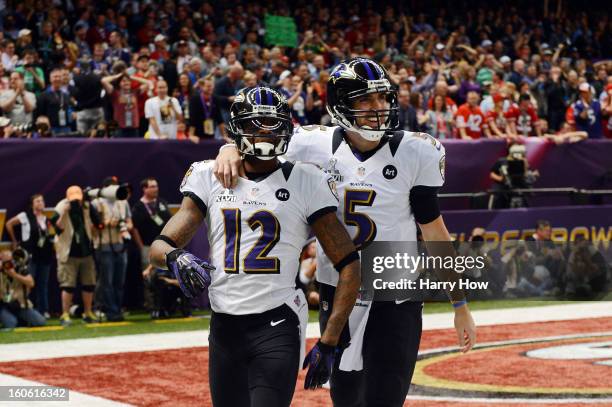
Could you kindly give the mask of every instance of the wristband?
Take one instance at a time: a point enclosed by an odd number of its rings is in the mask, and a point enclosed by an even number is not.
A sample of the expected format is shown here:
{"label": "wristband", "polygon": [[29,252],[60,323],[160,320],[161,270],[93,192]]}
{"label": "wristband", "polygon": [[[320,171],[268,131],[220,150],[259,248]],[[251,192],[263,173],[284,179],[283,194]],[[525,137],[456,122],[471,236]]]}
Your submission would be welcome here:
{"label": "wristband", "polygon": [[157,235],[154,240],[159,240],[163,241],[168,244],[174,248],[176,248],[178,247],[176,243],[170,238],[164,235]]}
{"label": "wristband", "polygon": [[465,299],[454,303],[452,303],[453,308],[457,309],[458,308],[462,306],[467,304],[467,299],[466,301]]}

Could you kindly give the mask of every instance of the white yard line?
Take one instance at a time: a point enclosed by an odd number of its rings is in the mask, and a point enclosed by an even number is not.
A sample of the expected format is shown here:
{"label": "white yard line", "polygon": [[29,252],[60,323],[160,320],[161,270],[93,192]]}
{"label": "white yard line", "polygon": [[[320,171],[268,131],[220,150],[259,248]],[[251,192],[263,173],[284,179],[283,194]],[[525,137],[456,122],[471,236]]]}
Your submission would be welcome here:
{"label": "white yard line", "polygon": [[[10,344],[0,345],[0,362],[31,360],[78,356],[150,351],[208,346],[208,330],[196,330],[182,332],[156,333],[64,340]],[[591,302],[574,304],[478,311],[472,312],[478,326],[505,324],[568,320],[601,317],[612,317],[612,302]],[[425,330],[453,328],[453,312],[424,315],[423,326]],[[308,323],[307,337],[316,337],[320,335],[317,323]]]}
{"label": "white yard line", "polygon": [[537,404],[584,404],[588,405],[595,404],[612,403],[612,398],[592,399],[578,399],[574,398],[570,399],[541,398],[536,399],[522,398],[467,398],[457,397],[435,396],[424,396],[410,395],[405,399],[409,400],[447,402],[458,403],[457,406],[462,406],[469,403],[504,404],[518,404],[522,405]]}
{"label": "white yard line", "polygon": [[[16,401],[12,402],[6,401],[2,401],[1,405],[4,407],[45,406],[51,407],[56,406],[76,406],[99,407],[128,407],[132,405],[85,394],[70,390],[69,393],[69,401]],[[38,382],[24,379],[10,375],[0,374],[0,383],[4,386],[45,386],[45,384]]]}

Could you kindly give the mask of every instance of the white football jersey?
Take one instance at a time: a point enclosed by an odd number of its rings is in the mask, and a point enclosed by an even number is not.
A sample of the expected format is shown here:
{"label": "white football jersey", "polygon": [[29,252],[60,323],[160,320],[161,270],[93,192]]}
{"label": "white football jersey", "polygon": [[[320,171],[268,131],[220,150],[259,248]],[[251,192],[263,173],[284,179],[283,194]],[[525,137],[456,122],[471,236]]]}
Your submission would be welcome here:
{"label": "white football jersey", "polygon": [[309,236],[309,223],[322,214],[336,211],[338,203],[331,177],[312,165],[284,162],[276,171],[257,181],[240,178],[235,189],[226,189],[215,179],[212,162],[196,162],[190,167],[180,187],[180,191],[205,207],[211,263],[217,269],[211,273],[212,282],[208,292],[212,311],[237,315],[261,313],[282,305],[286,298],[295,292],[295,282],[299,266],[299,256]]}
{"label": "white football jersey", "polygon": [[[444,184],[445,150],[439,141],[424,133],[400,131],[382,142],[377,151],[367,159],[361,160],[357,158],[343,137],[344,132],[340,127],[306,126],[296,130],[291,140],[286,156],[287,160],[310,162],[319,166],[335,180],[339,199],[337,215],[341,223],[345,225],[357,248],[370,241],[416,241],[416,226],[409,200],[410,191],[415,186],[429,186],[438,187]],[[320,245],[317,245],[317,278],[319,282],[337,286],[338,274],[331,262],[325,255]]]}

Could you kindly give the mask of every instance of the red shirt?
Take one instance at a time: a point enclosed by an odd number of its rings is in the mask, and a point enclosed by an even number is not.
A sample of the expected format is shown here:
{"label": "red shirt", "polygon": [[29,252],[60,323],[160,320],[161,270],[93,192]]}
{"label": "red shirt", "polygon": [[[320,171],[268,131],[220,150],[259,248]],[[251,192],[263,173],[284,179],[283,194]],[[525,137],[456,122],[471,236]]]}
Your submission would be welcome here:
{"label": "red shirt", "polygon": [[[119,90],[114,90],[112,95],[113,119],[118,123],[120,128],[138,128],[139,126],[140,117],[138,107],[138,100],[135,94],[131,92],[122,98],[122,92]],[[131,111],[131,118],[125,113]]]}
{"label": "red shirt", "polygon": [[577,128],[575,126],[576,124],[574,116],[574,104],[571,104],[566,110],[565,116],[565,120],[571,127],[573,131]]}
{"label": "red shirt", "polygon": [[467,135],[473,139],[477,139],[483,137],[483,129],[487,126],[484,115],[479,106],[472,107],[465,103],[459,107],[455,115],[458,129],[465,128]]}
{"label": "red shirt", "polygon": [[529,106],[526,111],[522,111],[517,105],[513,105],[506,114],[507,120],[514,122],[516,125],[517,134],[525,136],[536,136],[535,127],[537,123],[538,118],[537,114],[532,106]]}
{"label": "red shirt", "polygon": [[502,112],[500,113],[494,110],[491,110],[487,112],[486,117],[486,122],[488,123],[495,122],[495,123],[497,127],[501,132],[505,133],[508,125],[508,121],[506,115],[508,115]]}

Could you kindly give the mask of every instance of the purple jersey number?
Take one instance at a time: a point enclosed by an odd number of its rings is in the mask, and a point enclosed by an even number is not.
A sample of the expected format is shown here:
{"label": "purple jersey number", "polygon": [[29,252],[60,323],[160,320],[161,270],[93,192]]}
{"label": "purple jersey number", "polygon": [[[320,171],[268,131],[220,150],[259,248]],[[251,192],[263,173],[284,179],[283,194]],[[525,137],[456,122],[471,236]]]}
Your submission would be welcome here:
{"label": "purple jersey number", "polygon": [[361,250],[376,237],[376,225],[372,219],[366,214],[359,212],[355,210],[357,206],[372,206],[376,196],[376,192],[372,190],[356,190],[346,189],[345,192],[344,224],[358,227],[357,232],[353,238],[353,241],[357,249]]}
{"label": "purple jersey number", "polygon": [[[243,271],[248,274],[276,274],[280,273],[280,260],[276,257],[268,257],[268,255],[279,240],[281,228],[278,219],[270,212],[266,210],[261,210],[254,213],[246,222],[253,231],[260,229],[260,235],[258,240],[251,248],[243,260]],[[225,233],[225,273],[238,274],[238,265],[240,254],[241,216],[241,211],[238,209],[223,209]]]}

